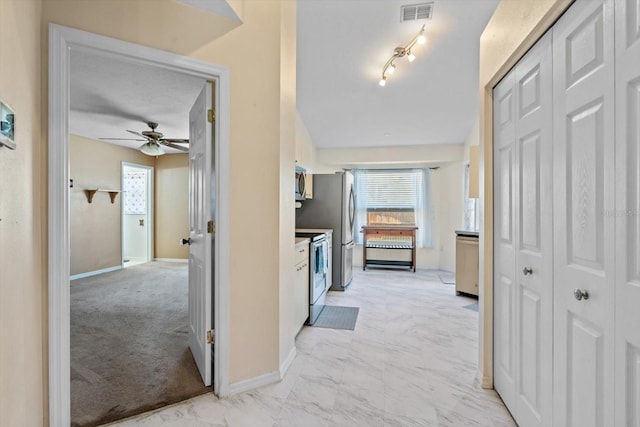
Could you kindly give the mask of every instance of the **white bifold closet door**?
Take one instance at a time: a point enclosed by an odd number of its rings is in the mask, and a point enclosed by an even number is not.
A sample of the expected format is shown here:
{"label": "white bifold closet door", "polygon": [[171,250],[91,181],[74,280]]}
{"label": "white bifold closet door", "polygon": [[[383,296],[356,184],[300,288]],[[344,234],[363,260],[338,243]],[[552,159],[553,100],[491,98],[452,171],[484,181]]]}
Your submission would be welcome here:
{"label": "white bifold closet door", "polygon": [[494,187],[495,205],[494,242],[495,246],[494,271],[494,385],[521,427],[534,426],[545,427],[551,425],[552,407],[552,344],[553,256],[552,225],[552,79],[551,33],[542,38],[500,83],[494,90]]}
{"label": "white bifold closet door", "polygon": [[616,292],[615,327],[616,331],[615,348],[615,400],[616,426],[640,426],[640,157],[640,0],[616,1],[616,183],[617,187],[615,216],[616,224]]}
{"label": "white bifold closet door", "polygon": [[554,106],[554,172],[554,329],[554,425],[568,427],[613,426],[614,378],[613,361],[614,351],[614,225],[615,215],[609,214],[615,206],[614,140],[614,85],[613,0],[585,0],[576,2],[553,27]]}

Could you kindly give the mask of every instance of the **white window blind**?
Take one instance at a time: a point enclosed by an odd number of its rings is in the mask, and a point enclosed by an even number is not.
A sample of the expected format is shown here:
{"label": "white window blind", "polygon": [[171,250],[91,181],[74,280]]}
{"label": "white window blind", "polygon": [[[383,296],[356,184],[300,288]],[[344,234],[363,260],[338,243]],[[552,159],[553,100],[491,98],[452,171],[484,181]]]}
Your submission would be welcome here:
{"label": "white window blind", "polygon": [[362,174],[362,178],[358,180],[359,187],[357,190],[359,194],[366,194],[363,207],[370,209],[412,209],[416,207],[417,194],[419,190],[420,177],[418,171],[376,170],[369,170]]}

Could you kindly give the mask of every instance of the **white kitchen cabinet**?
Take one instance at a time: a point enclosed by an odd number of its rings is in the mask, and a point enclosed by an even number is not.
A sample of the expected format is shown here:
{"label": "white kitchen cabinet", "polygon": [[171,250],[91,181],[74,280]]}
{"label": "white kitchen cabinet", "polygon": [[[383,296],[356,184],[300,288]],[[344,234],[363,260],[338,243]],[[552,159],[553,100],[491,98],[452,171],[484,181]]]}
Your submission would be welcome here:
{"label": "white kitchen cabinet", "polygon": [[305,323],[309,315],[309,240],[304,238],[304,241],[296,245],[295,254],[296,252],[296,260],[294,282],[294,311],[293,336],[297,335]]}
{"label": "white kitchen cabinet", "polygon": [[307,171],[305,175],[305,199],[313,199],[313,174],[309,171]]}

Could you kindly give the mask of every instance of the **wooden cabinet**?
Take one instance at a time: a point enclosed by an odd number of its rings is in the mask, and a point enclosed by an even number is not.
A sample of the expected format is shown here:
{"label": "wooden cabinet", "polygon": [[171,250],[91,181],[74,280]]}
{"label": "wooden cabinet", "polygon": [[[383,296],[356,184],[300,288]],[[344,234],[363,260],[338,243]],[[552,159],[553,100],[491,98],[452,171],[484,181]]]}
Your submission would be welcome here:
{"label": "wooden cabinet", "polygon": [[308,171],[305,174],[305,199],[313,199],[313,174]]}
{"label": "wooden cabinet", "polygon": [[309,315],[309,240],[305,238],[305,241],[296,245],[295,252],[296,256],[296,260],[294,282],[294,311],[293,336],[297,335],[305,323]]}
{"label": "wooden cabinet", "polygon": [[478,296],[479,258],[478,237],[469,235],[458,234],[456,241],[456,293],[463,293]]}
{"label": "wooden cabinet", "polygon": [[361,232],[364,234],[363,251],[363,271],[369,265],[405,266],[411,268],[415,273],[416,269],[416,232],[419,227],[411,226],[362,226]]}

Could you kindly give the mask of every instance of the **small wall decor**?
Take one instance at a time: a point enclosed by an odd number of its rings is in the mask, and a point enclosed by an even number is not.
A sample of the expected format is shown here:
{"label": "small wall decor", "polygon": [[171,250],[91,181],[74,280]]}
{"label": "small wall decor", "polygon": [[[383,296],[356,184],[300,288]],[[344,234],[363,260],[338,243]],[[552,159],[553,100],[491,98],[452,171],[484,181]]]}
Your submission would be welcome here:
{"label": "small wall decor", "polygon": [[16,145],[14,140],[15,128],[15,114],[13,110],[6,104],[0,100],[0,146],[5,146],[11,149],[15,149]]}

